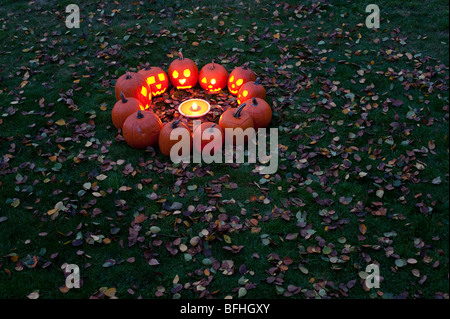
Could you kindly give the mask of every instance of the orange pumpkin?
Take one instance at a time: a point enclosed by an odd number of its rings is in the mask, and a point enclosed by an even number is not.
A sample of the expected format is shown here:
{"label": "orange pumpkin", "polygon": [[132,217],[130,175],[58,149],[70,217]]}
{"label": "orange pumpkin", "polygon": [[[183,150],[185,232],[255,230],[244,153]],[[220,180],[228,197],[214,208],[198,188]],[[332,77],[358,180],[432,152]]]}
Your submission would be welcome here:
{"label": "orange pumpkin", "polygon": [[238,93],[237,100],[238,104],[240,104],[254,97],[257,97],[265,100],[266,96],[266,91],[264,87],[259,83],[259,78],[258,78],[254,81],[249,81],[243,84]]}
{"label": "orange pumpkin", "polygon": [[158,67],[152,67],[148,65],[146,67],[138,71],[138,74],[142,75],[145,79],[151,90],[153,97],[161,95],[168,89],[169,83],[169,79],[167,75],[163,69]]}
{"label": "orange pumpkin", "polygon": [[239,91],[239,90],[243,84],[249,81],[254,81],[256,80],[256,76],[254,72],[250,69],[248,68],[248,64],[244,64],[242,67],[238,67],[233,70],[230,74],[230,75],[228,79],[228,89],[233,95],[237,95]]}
{"label": "orange pumpkin", "polygon": [[125,97],[131,97],[135,98],[139,101],[141,105],[148,109],[151,103],[151,90],[146,81],[140,74],[133,72],[127,72],[127,73],[119,77],[115,85],[115,96],[117,101],[121,100],[120,94],[122,91]]}
{"label": "orange pumpkin", "polygon": [[179,58],[175,60],[170,64],[169,69],[169,78],[172,85],[178,89],[188,89],[193,87],[197,84],[198,78],[198,69],[196,63],[190,59],[183,57],[183,53],[179,52]]}
{"label": "orange pumpkin", "polygon": [[[213,145],[210,145],[211,149],[210,155],[212,156],[214,155],[213,150],[219,148],[217,149],[221,149],[223,145],[225,137],[223,129],[220,126],[213,122],[204,122],[196,128],[194,132],[194,136],[200,136],[200,143],[196,143],[194,138],[194,147],[200,154],[207,144],[213,143]],[[208,133],[209,137],[202,135],[206,132]]]}
{"label": "orange pumpkin", "polygon": [[226,69],[221,64],[214,63],[214,59],[211,63],[207,64],[200,70],[199,77],[199,82],[201,87],[209,93],[218,93],[227,86],[228,73]]}
{"label": "orange pumpkin", "polygon": [[159,135],[162,127],[162,123],[158,116],[152,111],[145,110],[143,111],[139,110],[128,117],[125,121],[122,128],[122,134],[125,140],[130,147],[140,149],[144,149],[150,146],[154,146],[158,144]]}
{"label": "orange pumpkin", "polygon": [[246,105],[243,110],[249,113],[253,120],[255,131],[259,128],[264,128],[268,126],[271,121],[272,117],[272,110],[269,104],[264,100],[260,98],[254,97],[252,99],[245,101]]}
{"label": "orange pumpkin", "polygon": [[[192,148],[192,135],[190,130],[188,126],[184,123],[182,123],[178,120],[173,120],[173,121],[166,123],[161,130],[159,137],[159,148],[162,154],[169,156],[171,151],[172,147],[182,139],[182,135],[178,135],[178,137],[175,141],[170,138],[172,131],[187,130],[190,138],[190,145]],[[178,155],[181,156],[181,150],[180,148]]]}
{"label": "orange pumpkin", "polygon": [[120,92],[121,100],[117,101],[114,106],[111,113],[112,121],[116,129],[122,129],[123,124],[129,115],[138,111],[142,109],[141,105],[137,99],[131,97],[127,98],[124,96],[123,92]]}
{"label": "orange pumpkin", "polygon": [[[243,103],[237,108],[230,108],[225,111],[221,116],[219,120],[219,124],[226,133],[226,128],[236,129],[241,128],[244,132],[248,128],[254,128],[253,120],[251,116],[248,112],[243,110],[246,105],[247,104]],[[233,141],[234,146],[241,144],[237,142],[240,140],[236,138],[238,136],[234,136]],[[248,139],[246,134],[244,141],[246,143]]]}

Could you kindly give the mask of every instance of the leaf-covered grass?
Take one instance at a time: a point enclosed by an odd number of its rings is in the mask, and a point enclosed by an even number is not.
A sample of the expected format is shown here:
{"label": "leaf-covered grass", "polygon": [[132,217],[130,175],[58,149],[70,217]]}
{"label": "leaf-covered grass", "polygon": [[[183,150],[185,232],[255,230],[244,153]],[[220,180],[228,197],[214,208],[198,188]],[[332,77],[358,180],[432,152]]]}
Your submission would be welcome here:
{"label": "leaf-covered grass", "polygon": [[[83,1],[79,3],[82,15],[81,29],[65,28],[65,6],[73,2],[69,1],[18,1],[2,5],[0,12],[0,283],[0,298],[35,298],[37,290],[40,298],[210,298],[239,297],[238,289],[244,286],[247,298],[448,298],[449,165],[448,142],[448,2],[410,1],[399,6],[396,1],[380,1],[381,27],[377,30],[365,28],[366,2],[336,1],[299,3],[295,1],[161,1],[153,2]],[[263,176],[254,172],[255,164],[174,165],[157,150],[140,151],[129,148],[115,129],[110,119],[116,79],[127,70],[137,70],[147,62],[166,70],[180,49],[200,67],[214,59],[230,70],[246,62],[261,78],[274,114],[270,127],[279,128],[279,168],[276,174]],[[177,116],[173,106],[186,97],[205,94],[197,87],[192,92],[171,91],[154,101],[155,111],[166,122]],[[78,264],[83,282],[80,289],[66,290],[62,264]],[[366,289],[362,278],[367,265],[377,263],[383,280],[379,289]],[[234,98],[226,91],[216,96],[206,96],[227,106],[237,106]],[[55,213],[57,202],[65,207]]]}

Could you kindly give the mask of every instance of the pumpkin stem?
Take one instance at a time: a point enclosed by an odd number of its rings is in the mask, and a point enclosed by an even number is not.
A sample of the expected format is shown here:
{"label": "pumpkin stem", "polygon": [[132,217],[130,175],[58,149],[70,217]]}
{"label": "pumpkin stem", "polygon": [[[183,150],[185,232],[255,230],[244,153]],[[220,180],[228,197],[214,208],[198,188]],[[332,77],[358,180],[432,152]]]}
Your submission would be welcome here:
{"label": "pumpkin stem", "polygon": [[210,131],[211,131],[212,129],[213,131],[216,125],[216,123],[215,123],[208,128],[206,129]]}
{"label": "pumpkin stem", "polygon": [[120,96],[121,96],[122,103],[125,103],[129,101],[125,98],[125,97],[123,92],[120,92]]}
{"label": "pumpkin stem", "polygon": [[237,109],[235,113],[233,113],[233,116],[237,118],[241,117],[240,116],[240,114],[242,110],[246,105],[246,103],[244,103],[240,105]]}
{"label": "pumpkin stem", "polygon": [[138,110],[137,114],[137,118],[140,119],[144,118],[144,116],[141,111],[142,110]]}
{"label": "pumpkin stem", "polygon": [[179,58],[179,60],[183,60],[184,58],[184,57],[181,51],[178,52]]}
{"label": "pumpkin stem", "polygon": [[131,79],[132,77],[129,71],[127,71],[126,74],[126,79]]}
{"label": "pumpkin stem", "polygon": [[253,106],[257,106],[258,104],[258,103],[255,97],[252,97],[252,100]]}
{"label": "pumpkin stem", "polygon": [[254,83],[257,85],[261,84],[260,83],[260,79],[258,76]]}
{"label": "pumpkin stem", "polygon": [[249,62],[247,62],[243,64],[242,68],[246,70],[248,69]]}
{"label": "pumpkin stem", "polygon": [[149,63],[147,62],[145,66],[145,70],[147,71],[151,69],[151,67]]}
{"label": "pumpkin stem", "polygon": [[173,122],[171,126],[172,128],[173,129],[177,128],[179,123],[180,123],[180,120],[176,120],[174,121]]}
{"label": "pumpkin stem", "polygon": [[212,59],[212,65],[211,69],[215,69],[215,64],[214,66],[215,60],[216,59]]}

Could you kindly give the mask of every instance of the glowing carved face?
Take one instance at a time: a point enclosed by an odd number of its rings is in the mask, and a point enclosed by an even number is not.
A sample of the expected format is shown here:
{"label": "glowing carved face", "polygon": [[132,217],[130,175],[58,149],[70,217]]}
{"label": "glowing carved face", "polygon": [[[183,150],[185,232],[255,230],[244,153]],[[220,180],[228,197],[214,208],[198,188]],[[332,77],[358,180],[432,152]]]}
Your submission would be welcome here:
{"label": "glowing carved face", "polygon": [[121,99],[121,93],[126,97],[133,97],[137,99],[141,105],[146,108],[150,107],[152,97],[151,92],[151,88],[147,84],[145,78],[140,74],[133,72],[127,72],[118,78],[115,85],[115,93],[116,99]]}
{"label": "glowing carved face", "polygon": [[228,74],[227,70],[222,65],[212,62],[205,65],[201,70],[199,74],[199,83],[202,88],[210,93],[215,93],[219,92],[226,87],[227,84]]}
{"label": "glowing carved face", "polygon": [[228,85],[232,94],[237,94],[240,88],[244,82],[243,79],[238,79],[235,81],[233,80],[235,80],[234,76],[230,76],[229,83]]}
{"label": "glowing carved face", "polygon": [[172,76],[174,79],[178,79],[177,80],[180,85],[176,87],[178,88],[176,89],[182,89],[191,88],[192,86],[193,85],[189,85],[183,86],[191,75],[191,71],[188,69],[184,69],[182,73],[182,77],[177,70],[173,71]]}
{"label": "glowing carved face", "polygon": [[139,71],[139,73],[143,75],[147,83],[151,89],[153,96],[157,96],[163,94],[167,90],[169,82],[167,75],[164,70],[158,67],[148,67]]}
{"label": "glowing carved face", "polygon": [[[137,99],[141,102],[140,105],[141,110],[149,108],[149,103],[147,103],[151,98],[151,91],[148,90],[148,87],[144,86],[142,86],[140,92],[140,97]],[[144,104],[145,106],[145,107],[143,106]]]}
{"label": "glowing carved face", "polygon": [[254,81],[256,80],[256,76],[254,72],[252,70],[245,66],[241,67],[236,67],[230,74],[227,85],[228,85],[228,89],[233,95],[237,95],[239,91],[243,84],[249,81]]}
{"label": "glowing carved face", "polygon": [[194,61],[187,58],[185,58],[180,55],[180,58],[175,60],[170,64],[169,69],[169,75],[170,81],[175,88],[180,89],[188,89],[193,87],[197,84],[198,78],[198,70],[197,66]]}
{"label": "glowing carved face", "polygon": [[151,76],[147,78],[147,82],[150,87],[155,87],[155,90],[152,90],[153,97],[162,94],[166,91],[167,87],[167,83],[163,88],[163,84],[167,81],[167,76],[163,73],[158,73],[157,76]]}
{"label": "glowing carved face", "polygon": [[250,99],[254,97],[256,97],[260,98],[264,100],[266,97],[266,93],[265,89],[259,82],[259,78],[255,80],[257,81],[249,81],[243,84],[240,89],[237,96],[237,100],[238,104],[241,104]]}
{"label": "glowing carved face", "polygon": [[202,87],[206,87],[208,91],[213,92],[218,92],[222,90],[223,89],[219,87],[217,88],[216,89],[215,84],[218,82],[214,79],[211,79],[208,84],[208,79],[207,81],[206,77],[202,77],[204,78],[201,80],[202,85],[203,83]]}

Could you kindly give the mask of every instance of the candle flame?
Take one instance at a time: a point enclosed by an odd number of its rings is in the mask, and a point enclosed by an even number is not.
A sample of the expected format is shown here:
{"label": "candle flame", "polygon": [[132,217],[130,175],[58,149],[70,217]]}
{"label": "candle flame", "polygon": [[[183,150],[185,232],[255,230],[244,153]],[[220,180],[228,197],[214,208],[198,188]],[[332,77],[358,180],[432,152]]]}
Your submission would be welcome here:
{"label": "candle flame", "polygon": [[198,106],[194,101],[193,104],[191,108],[193,111],[197,111],[199,108]]}

